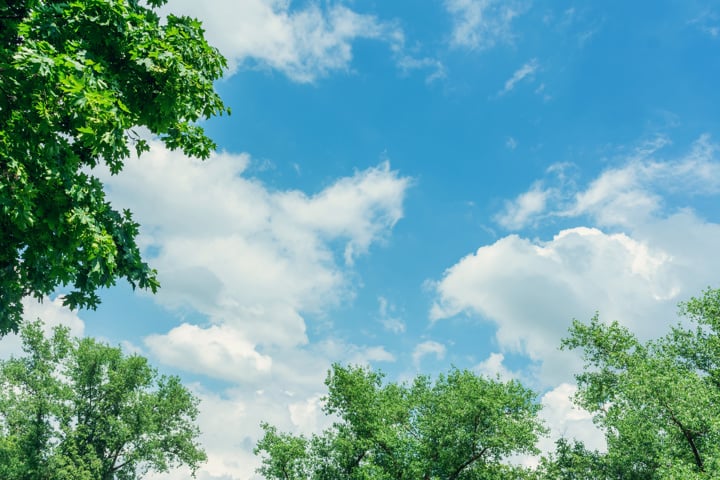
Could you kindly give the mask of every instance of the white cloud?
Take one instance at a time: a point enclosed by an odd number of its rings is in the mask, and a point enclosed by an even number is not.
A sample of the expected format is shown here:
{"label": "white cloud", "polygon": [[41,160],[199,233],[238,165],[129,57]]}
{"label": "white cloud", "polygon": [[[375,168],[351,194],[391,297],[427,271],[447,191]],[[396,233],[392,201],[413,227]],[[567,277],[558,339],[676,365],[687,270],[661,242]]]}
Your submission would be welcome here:
{"label": "white cloud", "polygon": [[[577,386],[567,383],[562,383],[544,394],[540,400],[542,407],[538,415],[549,429],[548,435],[540,438],[537,446],[543,455],[555,451],[555,442],[561,438],[581,441],[586,448],[590,450],[606,451],[606,444],[604,434],[593,422],[591,414],[575,406],[572,399],[577,391]],[[539,457],[532,455],[519,455],[513,458],[514,463],[534,468],[539,462]]]}
{"label": "white cloud", "polygon": [[514,137],[510,136],[506,139],[505,145],[508,149],[512,150],[516,149],[518,144],[517,140]]}
{"label": "white cloud", "polygon": [[[57,296],[54,298],[44,297],[42,301],[37,301],[36,299],[28,297],[23,298],[22,302],[24,311],[23,316],[23,322],[30,322],[40,319],[43,323],[43,329],[47,335],[56,326],[61,325],[69,328],[71,337],[82,337],[84,334],[84,321],[74,312],[62,305],[62,297]],[[12,333],[0,338],[0,359],[23,355],[22,347],[22,343],[19,335]]]}
{"label": "white cloud", "polygon": [[[305,398],[297,398],[277,390],[253,391],[234,389],[221,394],[213,393],[201,389],[196,392],[201,399],[198,422],[201,426],[201,436],[200,441],[208,455],[208,460],[198,473],[198,479],[213,480],[221,479],[234,480],[261,479],[254,473],[259,463],[252,451],[262,432],[259,419],[263,419],[276,426],[282,431],[291,431],[295,433],[307,433],[307,429],[321,428],[325,426],[324,417],[319,410],[319,395],[310,395]],[[184,472],[179,470],[156,478],[170,480],[180,480],[190,477]],[[285,408],[278,408],[281,404]]]}
{"label": "white cloud", "polygon": [[665,137],[658,137],[637,147],[619,166],[606,169],[583,189],[578,188],[574,181],[566,177],[567,164],[551,166],[547,171],[558,185],[553,185],[553,179],[536,181],[529,190],[506,204],[504,210],[496,216],[496,220],[507,229],[520,229],[548,217],[572,217],[589,216],[597,226],[631,228],[651,218],[663,216],[666,195],[708,195],[720,192],[720,162],[715,158],[719,147],[706,135],[701,135],[693,144],[689,151],[678,159],[660,160],[656,158],[670,142]]}
{"label": "white cloud", "polygon": [[389,303],[387,299],[381,296],[377,298],[379,305],[378,309],[379,319],[385,329],[394,333],[404,333],[406,326],[402,319],[395,315],[396,308],[394,304]]}
{"label": "white cloud", "polygon": [[518,377],[516,373],[509,370],[503,363],[505,358],[502,353],[494,352],[489,355],[488,358],[482,361],[473,367],[472,370],[481,375],[492,378],[499,377],[505,381]]}
{"label": "white cloud", "polygon": [[557,352],[560,340],[566,333],[572,319],[588,320],[598,309],[603,319],[620,321],[646,338],[665,331],[675,320],[675,304],[716,281],[716,274],[720,261],[711,254],[720,237],[720,225],[706,223],[689,213],[682,213],[645,226],[633,234],[609,234],[593,228],[580,227],[561,231],[550,241],[531,240],[512,235],[479,249],[447,270],[435,287],[439,298],[430,312],[435,321],[465,312],[494,323],[497,327],[497,339],[502,348],[525,354],[541,364],[541,379],[549,384],[566,380],[579,369],[573,354]]}
{"label": "white cloud", "polygon": [[541,184],[537,183],[530,190],[520,195],[514,201],[505,201],[505,209],[494,218],[499,224],[507,229],[517,229],[523,227],[532,219],[545,210],[548,198],[551,192],[542,188]]}
{"label": "white cloud", "polygon": [[713,10],[707,9],[688,22],[689,25],[693,25],[702,32],[713,38],[718,38],[720,35],[720,15]]}
{"label": "white cloud", "polygon": [[568,216],[591,215],[599,225],[631,227],[651,216],[661,213],[663,205],[663,194],[684,193],[692,195],[701,194],[713,194],[720,191],[720,163],[715,158],[718,147],[712,144],[708,135],[703,135],[693,145],[692,150],[679,159],[668,161],[655,160],[653,156],[669,143],[666,139],[660,138],[638,149],[628,163],[617,168],[608,169],[592,182],[586,190],[577,192],[570,203],[559,215]]}
{"label": "white cloud", "polygon": [[394,362],[396,357],[381,346],[376,346],[363,349],[349,358],[349,363],[357,365],[359,364],[364,365],[368,365],[372,362]]}
{"label": "white cloud", "polygon": [[299,223],[304,229],[312,229],[326,238],[340,237],[348,239],[344,254],[345,262],[351,266],[355,257],[366,252],[371,243],[381,238],[402,216],[402,201],[408,183],[407,179],[401,179],[390,171],[389,163],[385,162],[376,168],[358,172],[352,177],[341,179],[312,198],[298,191],[286,192],[278,196],[278,204],[283,214],[282,225],[278,225],[277,229],[285,229],[287,224],[292,228]]}
{"label": "white cloud", "polygon": [[151,335],[145,339],[146,345],[162,363],[176,366],[186,371],[203,374],[222,379],[240,382],[269,373],[272,366],[272,358],[267,355],[262,355],[255,350],[255,345],[246,339],[242,331],[225,325],[215,325],[204,329],[194,325],[184,323],[164,335]]}
{"label": "white cloud", "polygon": [[507,42],[512,39],[511,24],[513,19],[526,11],[526,7],[516,2],[496,0],[445,0],[445,7],[451,16],[453,24],[453,30],[451,34],[451,46],[480,50],[489,49],[499,43]]}
{"label": "white cloud", "polygon": [[539,67],[539,63],[537,59],[533,59],[523,65],[517,70],[513,74],[505,83],[503,88],[497,94],[501,96],[509,92],[515,88],[516,84],[526,78],[531,78],[535,74]]}
{"label": "white cloud", "polygon": [[398,47],[396,58],[396,63],[401,72],[408,73],[415,70],[429,70],[430,72],[426,77],[426,83],[431,84],[442,79],[446,78],[447,74],[445,66],[441,61],[435,58],[429,57],[416,58],[403,52]]}
{"label": "white cloud", "polygon": [[130,159],[121,176],[103,176],[114,205],[130,208],[143,226],[142,244],[158,252],[151,262],[159,271],[162,287],[155,299],[169,308],[189,308],[207,315],[214,323],[241,326],[247,341],[289,346],[305,344],[305,324],[300,312],[318,312],[352,295],[345,273],[347,268],[337,262],[336,247],[340,246],[345,265],[349,266],[375,242],[383,240],[402,215],[402,202],[410,181],[391,170],[387,162],[339,180],[315,195],[290,190],[271,192],[259,182],[242,176],[249,161],[248,155],[219,154],[205,162],[190,159],[154,143],[153,148],[141,161]]}
{"label": "white cloud", "polygon": [[425,341],[415,346],[412,355],[414,365],[418,368],[423,357],[434,354],[436,358],[440,360],[444,358],[446,351],[446,347],[441,343],[434,341]]}
{"label": "white cloud", "polygon": [[279,70],[296,82],[311,82],[334,71],[348,71],[353,56],[352,43],[359,39],[371,39],[388,42],[392,45],[402,42],[402,31],[392,23],[384,22],[372,15],[358,13],[341,4],[335,3],[324,4],[312,3],[299,9],[293,9],[289,0],[217,0],[210,5],[192,0],[175,0],[164,8],[165,12],[188,15],[202,19],[208,41],[219,49],[228,59],[233,71],[240,65],[253,63]]}
{"label": "white cloud", "polygon": [[185,325],[173,330],[167,338],[153,337],[149,341],[165,359],[172,358],[166,350],[184,346],[175,358],[204,359],[218,365],[216,373],[225,371],[227,365],[218,361],[232,345],[242,345],[242,353],[234,352],[233,362],[241,361],[262,372],[268,364],[264,357],[253,354],[251,349],[258,344],[288,347],[306,344],[305,323],[301,312],[317,312],[351,296],[351,289],[342,266],[336,262],[335,244],[344,243],[343,261],[348,266],[375,241],[382,240],[402,215],[402,203],[409,180],[390,170],[387,163],[339,180],[312,197],[298,191],[271,192],[257,181],[244,178],[242,174],[250,159],[245,155],[220,154],[203,163],[169,151],[154,142],[152,151],[140,161],[133,159],[128,162],[122,176],[104,177],[114,204],[130,208],[144,227],[142,242],[158,251],[152,263],[160,272],[162,287],[155,300],[170,308],[188,308],[206,315],[218,327],[206,329]]}
{"label": "white cloud", "polygon": [[322,400],[323,396],[317,394],[301,401],[289,404],[288,408],[290,415],[290,419],[292,423],[298,430],[307,434],[315,433],[320,430],[320,419],[325,416],[322,410],[323,404]]}
{"label": "white cloud", "polygon": [[590,450],[604,451],[606,447],[604,435],[595,425],[592,420],[592,415],[588,412],[575,406],[572,400],[577,391],[577,386],[566,383],[562,383],[542,396],[541,400],[542,408],[539,415],[550,429],[549,436],[541,440],[539,448],[544,451],[554,450],[554,442],[560,438],[575,439],[581,441]]}
{"label": "white cloud", "polygon": [[[322,399],[328,393],[323,382],[332,362],[366,365],[375,361],[393,361],[393,356],[380,347],[364,347],[329,339],[303,349],[285,349],[274,356],[274,373],[266,378],[244,382],[220,392],[209,391],[197,385],[192,387],[201,400],[198,422],[201,432],[200,441],[208,455],[208,461],[197,474],[199,479],[222,479],[234,480],[261,479],[254,473],[260,461],[252,452],[262,434],[260,423],[264,421],[276,426],[280,431],[307,435],[318,432],[330,426],[336,418],[324,414]],[[179,470],[152,479],[178,480],[189,478],[185,471]]]}
{"label": "white cloud", "polygon": [[315,356],[326,359],[326,363],[330,365],[330,358],[335,360],[339,359],[348,364],[368,366],[374,362],[394,362],[396,357],[381,346],[362,346],[349,343],[341,340],[329,338],[319,342],[314,345],[313,350]]}

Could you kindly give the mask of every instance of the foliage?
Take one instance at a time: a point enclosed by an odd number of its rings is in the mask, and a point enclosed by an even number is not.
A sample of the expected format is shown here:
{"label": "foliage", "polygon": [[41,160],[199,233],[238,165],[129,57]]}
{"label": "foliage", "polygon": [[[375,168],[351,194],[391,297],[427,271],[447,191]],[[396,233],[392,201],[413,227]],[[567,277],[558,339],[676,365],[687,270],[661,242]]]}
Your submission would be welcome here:
{"label": "foliage", "polygon": [[610,467],[622,473],[621,478],[636,479],[715,478],[720,469],[720,290],[708,290],[701,296],[681,305],[681,313],[697,324],[691,329],[678,324],[668,335],[658,340],[642,343],[625,328],[616,323],[605,325],[596,316],[589,324],[573,323],[569,337],[563,341],[564,347],[582,349],[587,364],[585,372],[577,376],[580,388],[576,401],[595,415],[595,422],[605,429],[608,447],[605,460]]}
{"label": "foliage", "polygon": [[64,299],[67,306],[95,308],[99,302],[96,290],[124,277],[134,287],[158,289],[157,273],[142,261],[135,239],[139,230],[129,211],[118,212],[106,201],[101,182],[91,173],[93,168],[104,163],[112,174],[119,173],[133,146],[137,154],[148,150],[148,144],[132,129],[142,126],[161,138],[169,148],[180,148],[187,154],[204,158],[216,147],[195,122],[226,111],[212,84],[222,75],[226,59],[206,43],[200,23],[194,19],[169,15],[164,22],[154,10],[166,0],[18,0],[0,3],[0,335],[17,330],[21,320],[23,296],[30,295],[41,298],[62,284],[74,288]]}
{"label": "foliage", "polygon": [[604,455],[596,451],[588,451],[582,442],[576,441],[570,441],[561,437],[556,443],[556,451],[540,459],[540,464],[535,473],[537,480],[607,480],[625,478],[631,478],[625,476],[620,472],[613,471],[611,466],[607,462]]}
{"label": "foliage", "polygon": [[90,338],[70,339],[67,328],[57,327],[49,338],[44,337],[40,321],[26,324],[20,329],[26,356],[0,361],[0,478],[7,480],[55,479],[60,480],[128,480],[140,478],[149,471],[164,472],[177,465],[186,464],[193,472],[206,457],[195,441],[199,431],[194,423],[197,415],[197,399],[174,377],[159,376],[142,356],[124,356],[120,349],[99,343]]}
{"label": "foliage", "polygon": [[275,427],[263,423],[265,435],[257,444],[256,453],[262,456],[262,466],[257,471],[268,479],[297,480],[386,479],[467,480],[516,478],[524,473],[522,469],[506,465],[503,461],[512,454],[536,453],[535,444],[544,429],[536,415],[540,407],[535,401],[535,394],[515,381],[503,382],[478,376],[468,371],[452,370],[446,375],[440,375],[434,383],[427,376],[418,376],[411,385],[393,383],[383,384],[382,374],[358,367],[344,367],[335,364],[326,381],[329,391],[324,408],[325,413],[338,419],[330,429],[309,438],[278,432]]}

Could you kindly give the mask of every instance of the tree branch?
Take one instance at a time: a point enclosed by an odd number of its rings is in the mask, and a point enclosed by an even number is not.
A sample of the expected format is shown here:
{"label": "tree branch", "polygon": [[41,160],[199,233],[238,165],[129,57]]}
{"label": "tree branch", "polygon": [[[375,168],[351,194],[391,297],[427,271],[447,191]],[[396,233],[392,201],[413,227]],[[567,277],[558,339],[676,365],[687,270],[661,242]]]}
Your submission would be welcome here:
{"label": "tree branch", "polygon": [[704,472],[704,464],[693,438],[693,432],[688,429],[678,420],[673,411],[665,402],[660,402],[667,410],[670,416],[671,421],[680,429],[683,435],[687,441],[692,451],[696,465],[700,472]]}
{"label": "tree branch", "polygon": [[449,480],[453,480],[458,478],[459,474],[466,468],[473,463],[479,459],[485,454],[489,447],[485,447],[475,454],[471,456],[468,460],[463,463],[450,475]]}

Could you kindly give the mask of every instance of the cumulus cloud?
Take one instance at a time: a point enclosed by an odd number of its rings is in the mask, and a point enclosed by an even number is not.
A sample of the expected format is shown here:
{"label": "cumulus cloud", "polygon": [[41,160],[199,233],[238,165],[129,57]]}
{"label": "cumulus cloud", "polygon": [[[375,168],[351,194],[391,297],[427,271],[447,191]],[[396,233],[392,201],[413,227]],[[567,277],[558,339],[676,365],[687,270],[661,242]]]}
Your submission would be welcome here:
{"label": "cumulus cloud", "polygon": [[[255,473],[260,461],[253,453],[253,449],[262,435],[261,420],[277,427],[280,431],[308,435],[329,427],[336,418],[326,415],[322,410],[324,397],[327,393],[323,381],[332,362],[367,365],[373,362],[394,361],[394,357],[382,347],[355,345],[333,339],[328,339],[303,348],[287,349],[275,352],[273,374],[255,382],[250,379],[221,391],[211,391],[197,384],[191,385],[201,401],[198,422],[201,432],[200,441],[208,455],[208,461],[198,473],[198,479],[261,480]],[[157,476],[152,480],[181,480],[189,477],[186,472],[180,470]]]}
{"label": "cumulus cloud", "polygon": [[533,59],[523,65],[517,70],[513,74],[505,83],[503,88],[497,94],[501,96],[509,92],[515,88],[516,84],[526,78],[531,78],[535,74],[539,67],[539,63],[537,59]]}
{"label": "cumulus cloud", "polygon": [[580,367],[558,350],[559,340],[565,333],[573,318],[587,320],[599,309],[605,318],[621,320],[642,328],[644,334],[654,333],[660,324],[668,325],[672,318],[673,307],[668,309],[667,299],[675,299],[683,289],[675,274],[685,263],[662,247],[653,247],[623,234],[608,234],[596,229],[581,227],[562,231],[551,240],[544,242],[525,239],[514,235],[503,238],[462,259],[447,271],[436,287],[439,298],[430,312],[434,321],[463,313],[478,315],[496,324],[499,344],[510,351],[524,354],[543,365],[542,378],[547,381],[565,380]]}
{"label": "cumulus cloud", "polygon": [[[591,414],[577,407],[573,402],[572,397],[577,393],[577,386],[567,383],[562,383],[541,396],[540,401],[542,408],[538,415],[549,429],[548,435],[541,437],[537,445],[542,454],[547,454],[555,450],[555,442],[561,438],[581,441],[587,449],[592,450],[605,451],[607,447],[604,434],[593,422]],[[533,468],[539,464],[540,456],[530,455],[518,455],[513,458],[514,463]]]}
{"label": "cumulus cloud", "polygon": [[541,440],[539,448],[544,451],[550,451],[554,449],[554,442],[560,438],[573,438],[582,442],[587,449],[604,451],[606,447],[604,435],[594,424],[590,413],[577,407],[572,400],[577,391],[577,387],[567,383],[563,383],[544,394],[541,398],[542,409],[539,415],[550,429],[549,436]]}
{"label": "cumulus cloud", "polygon": [[[663,334],[677,321],[675,304],[716,283],[720,260],[713,254],[720,239],[720,225],[704,219],[678,201],[700,194],[713,195],[720,191],[717,148],[704,134],[679,158],[660,159],[660,154],[669,141],[661,136],[640,146],[615,165],[603,171],[584,186],[579,186],[569,165],[555,165],[548,170],[553,182],[544,179],[534,183],[529,190],[507,204],[495,219],[505,228],[520,229],[554,217],[581,224],[560,230],[549,239],[528,239],[514,233],[477,249],[447,269],[435,285],[436,299],[429,316],[436,321],[463,314],[494,325],[500,350],[475,366],[475,372],[508,378],[514,374],[503,365],[505,351],[525,355],[532,363],[526,371],[537,375],[531,382],[546,392],[541,398],[543,409],[540,414],[550,428],[550,435],[538,444],[542,451],[550,451],[559,437],[579,439],[590,449],[605,449],[604,435],[593,425],[591,415],[573,405],[571,398],[577,389],[571,382],[572,376],[582,370],[583,363],[577,353],[557,350],[573,318],[586,321],[598,311],[602,321],[617,320],[645,339]],[[527,465],[537,464],[537,457],[522,457],[514,460]]]}
{"label": "cumulus cloud", "polygon": [[256,352],[254,344],[247,340],[241,330],[224,325],[216,325],[206,328],[184,323],[164,335],[152,335],[146,338],[145,342],[148,347],[162,363],[176,366],[188,371],[222,379],[240,382],[268,373],[272,366],[272,357]]}
{"label": "cumulus cloud", "polygon": [[495,0],[445,0],[445,6],[452,19],[453,27],[451,35],[451,45],[476,50],[483,50],[491,48],[497,44],[510,41],[512,37],[511,26],[513,20],[527,9],[524,5],[514,2]]}
{"label": "cumulus cloud", "polygon": [[316,312],[337,303],[352,294],[344,271],[375,242],[383,240],[402,215],[402,202],[410,180],[394,171],[385,163],[341,179],[314,195],[292,190],[272,192],[258,181],[242,176],[250,160],[247,155],[219,154],[205,162],[190,159],[153,142],[153,150],[140,160],[128,160],[122,176],[103,175],[109,194],[115,204],[130,208],[143,226],[142,245],[155,253],[152,263],[161,273],[163,287],[155,299],[169,308],[187,308],[205,314],[216,324],[241,325],[247,341],[289,346],[306,343],[305,325],[300,312]]}
{"label": "cumulus cloud", "polygon": [[[142,244],[157,252],[151,263],[159,270],[162,287],[155,299],[168,308],[196,311],[206,316],[215,325],[208,327],[183,325],[162,336],[149,337],[148,344],[163,360],[206,368],[211,364],[217,366],[216,376],[235,367],[262,372],[271,368],[270,359],[253,351],[258,344],[287,348],[307,343],[306,328],[302,312],[318,312],[352,296],[345,270],[373,243],[383,239],[402,216],[402,202],[410,180],[391,170],[388,162],[341,179],[314,195],[292,190],[271,192],[257,180],[245,178],[243,173],[250,160],[247,155],[218,154],[204,163],[167,150],[155,142],[152,151],[140,161],[135,159],[128,161],[122,176],[104,176],[109,193],[115,204],[131,208],[143,226]],[[228,344],[237,349],[230,354]]]}
{"label": "cumulus cloud", "polygon": [[[208,459],[196,476],[200,480],[259,480],[263,478],[254,472],[260,464],[252,451],[262,432],[258,419],[261,418],[276,426],[282,431],[291,431],[295,433],[308,433],[327,426],[324,422],[325,418],[320,411],[320,396],[316,395],[303,399],[297,399],[291,394],[284,392],[233,389],[221,394],[211,392],[196,386],[195,392],[201,400],[198,422],[201,426],[200,442],[206,450]],[[165,474],[157,474],[148,477],[152,480],[179,480],[189,478],[189,472],[179,469]],[[278,409],[276,405],[285,405],[284,409]]]}
{"label": "cumulus cloud", "polygon": [[473,367],[473,371],[481,375],[492,378],[498,377],[505,381],[517,377],[516,373],[509,370],[503,363],[505,358],[503,354],[498,352],[494,352],[489,355],[488,358],[482,361]]}
{"label": "cumulus cloud", "polygon": [[296,82],[311,82],[332,72],[348,70],[353,57],[352,46],[357,39],[371,39],[387,42],[392,46],[402,42],[403,33],[394,23],[382,21],[372,15],[358,13],[339,3],[320,4],[313,2],[299,8],[292,8],[292,2],[285,0],[217,0],[210,6],[205,3],[188,0],[177,0],[165,7],[165,11],[193,16],[202,20],[208,41],[219,49],[228,59],[233,72],[240,65],[258,65],[279,70]]}
{"label": "cumulus cloud", "polygon": [[523,194],[497,218],[506,227],[521,227],[550,213],[589,222],[593,225],[562,229],[549,240],[531,239],[511,234],[468,255],[449,268],[435,285],[437,297],[430,314],[434,321],[465,313],[497,326],[496,337],[501,348],[526,355],[538,364],[541,383],[546,386],[569,380],[582,367],[573,353],[559,352],[557,348],[572,319],[588,320],[597,310],[606,321],[619,320],[645,339],[660,334],[676,321],[675,304],[716,283],[720,260],[712,253],[720,239],[720,225],[704,220],[687,208],[670,211],[664,203],[666,195],[712,194],[718,192],[716,149],[704,135],[680,159],[665,161],[653,159],[661,145],[656,142],[634,152],[625,164],[604,171],[584,189],[573,188],[573,182],[566,182],[548,193],[543,186],[534,185],[529,192],[540,192],[541,201]]}

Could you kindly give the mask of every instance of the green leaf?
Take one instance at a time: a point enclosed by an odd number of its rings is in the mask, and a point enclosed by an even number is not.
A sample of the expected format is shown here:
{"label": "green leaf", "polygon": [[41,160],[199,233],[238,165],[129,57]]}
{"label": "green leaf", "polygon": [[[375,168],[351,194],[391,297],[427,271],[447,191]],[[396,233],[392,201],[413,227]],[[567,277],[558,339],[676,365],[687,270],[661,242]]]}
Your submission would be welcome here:
{"label": "green leaf", "polygon": [[199,432],[196,425],[198,401],[175,377],[159,376],[143,357],[135,355],[126,356],[118,347],[112,347],[89,338],[71,338],[66,327],[56,327],[50,337],[44,336],[42,323],[38,321],[24,325],[21,331],[25,356],[0,361],[0,457],[0,477],[4,480],[48,479],[89,480],[109,478],[131,480],[143,478],[147,472],[165,472],[174,466],[187,465],[193,474],[206,457],[197,442]]}
{"label": "green leaf", "polygon": [[[26,15],[14,25],[15,35],[0,34],[0,39],[23,37],[22,44],[0,45],[3,97],[13,100],[0,113],[0,261],[0,335],[17,330],[22,318],[22,298],[27,295],[41,297],[61,286],[70,288],[68,305],[93,308],[100,302],[95,292],[124,278],[132,285],[157,291],[157,273],[143,261],[136,240],[138,229],[109,205],[98,179],[83,172],[105,162],[112,174],[119,174],[133,147],[137,155],[148,151],[149,144],[131,133],[133,128],[143,127],[166,142],[168,147],[181,149],[185,154],[207,158],[216,146],[194,122],[227,111],[214,88],[214,81],[221,77],[226,63],[218,51],[206,43],[199,21],[170,15],[162,22],[156,10],[165,1],[155,0],[146,2],[103,0],[59,2],[27,2]],[[90,240],[99,231],[106,235],[95,248]]]}

